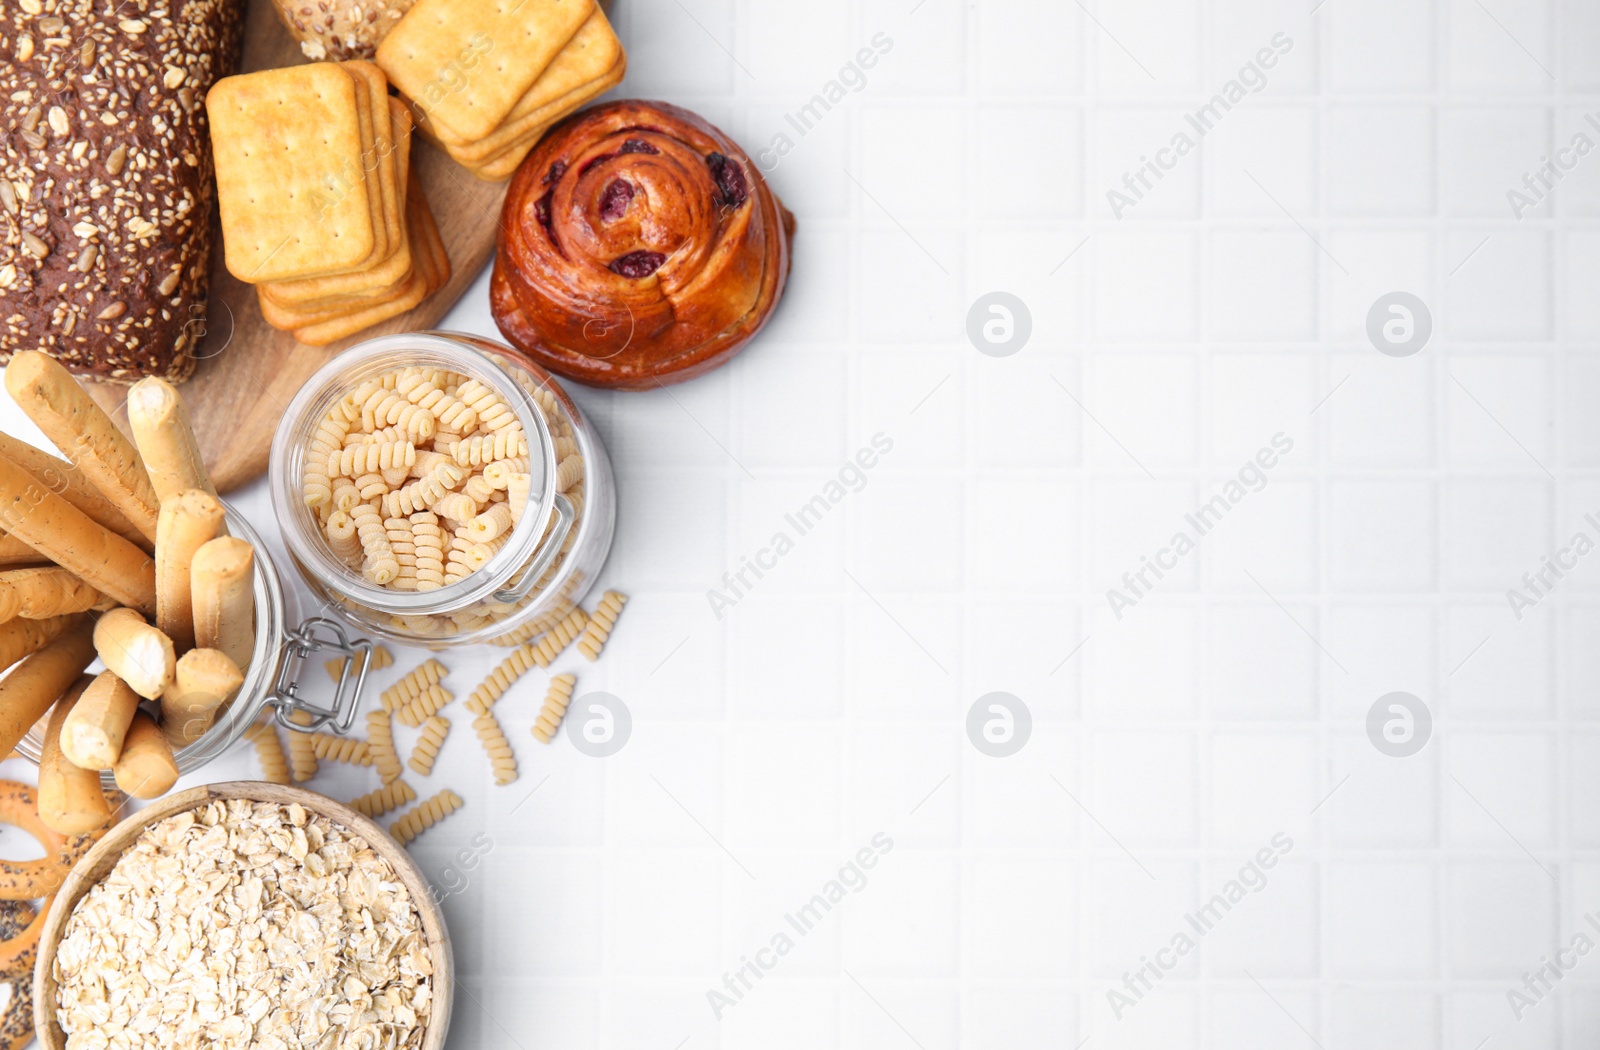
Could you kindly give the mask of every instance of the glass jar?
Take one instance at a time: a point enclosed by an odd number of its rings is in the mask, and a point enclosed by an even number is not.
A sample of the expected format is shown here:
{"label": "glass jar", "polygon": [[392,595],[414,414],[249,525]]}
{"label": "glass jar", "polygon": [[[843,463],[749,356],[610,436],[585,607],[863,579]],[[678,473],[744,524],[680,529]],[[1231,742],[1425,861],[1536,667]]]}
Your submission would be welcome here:
{"label": "glass jar", "polygon": [[[223,502],[228,533],[249,542],[254,549],[255,646],[241,686],[222,708],[205,734],[173,754],[181,774],[195,771],[232,748],[268,707],[283,728],[300,732],[324,731],[347,732],[354,722],[365,684],[372,642],[350,639],[342,624],[314,617],[291,629],[286,622],[286,605],[277,569],[267,548],[246,519]],[[298,679],[308,660],[316,656],[346,656],[345,669],[330,705],[312,703],[303,695]],[[17,745],[16,752],[37,764],[40,757],[47,714]],[[109,788],[115,785],[111,771],[103,771],[102,783]]]}
{"label": "glass jar", "polygon": [[[550,374],[504,345],[470,334],[434,331],[392,335],[363,342],[332,359],[302,386],[280,421],[271,450],[270,495],[289,556],[312,591],[362,632],[401,644],[434,649],[477,643],[517,644],[552,625],[582,599],[595,580],[609,552],[615,526],[615,496],[610,464],[599,439],[570,397]],[[477,570],[430,590],[403,590],[375,583],[334,551],[324,533],[324,513],[306,502],[305,473],[314,433],[341,401],[366,382],[408,367],[440,369],[482,383],[515,412],[527,441],[529,489],[525,508],[504,542]]]}

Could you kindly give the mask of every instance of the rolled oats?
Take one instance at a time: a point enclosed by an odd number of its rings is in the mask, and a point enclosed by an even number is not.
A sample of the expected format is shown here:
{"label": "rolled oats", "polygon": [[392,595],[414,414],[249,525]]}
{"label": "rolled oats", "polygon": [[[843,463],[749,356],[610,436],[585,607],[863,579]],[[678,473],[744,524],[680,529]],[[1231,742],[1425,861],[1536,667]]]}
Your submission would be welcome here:
{"label": "rolled oats", "polygon": [[348,829],[298,806],[235,800],[216,801],[159,822],[138,838],[102,881],[80,899],[68,921],[54,963],[57,1017],[72,1049],[192,1046],[245,1047],[313,1046],[323,1050],[415,1047],[421,1044],[431,1009],[432,959],[418,912],[391,865]]}

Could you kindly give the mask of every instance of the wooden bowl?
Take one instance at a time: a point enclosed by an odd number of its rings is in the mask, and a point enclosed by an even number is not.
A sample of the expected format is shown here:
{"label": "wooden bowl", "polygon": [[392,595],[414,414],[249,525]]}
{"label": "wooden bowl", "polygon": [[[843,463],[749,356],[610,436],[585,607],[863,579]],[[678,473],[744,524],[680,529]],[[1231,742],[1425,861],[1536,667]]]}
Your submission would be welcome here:
{"label": "wooden bowl", "polygon": [[302,788],[251,781],[215,783],[171,794],[138,811],[114,827],[79,860],[60,887],[41,933],[34,977],[34,1015],[37,1038],[44,1050],[66,1050],[66,1037],[55,1018],[56,986],[52,968],[67,920],[80,898],[107,875],[125,850],[148,828],[166,818],[217,800],[243,799],[283,804],[298,803],[307,811],[326,817],[361,837],[394,868],[417,908],[432,956],[434,970],[431,1011],[421,1050],[442,1050],[449,1025],[454,982],[452,945],[439,906],[430,896],[429,886],[405,851],[377,824],[342,803]]}

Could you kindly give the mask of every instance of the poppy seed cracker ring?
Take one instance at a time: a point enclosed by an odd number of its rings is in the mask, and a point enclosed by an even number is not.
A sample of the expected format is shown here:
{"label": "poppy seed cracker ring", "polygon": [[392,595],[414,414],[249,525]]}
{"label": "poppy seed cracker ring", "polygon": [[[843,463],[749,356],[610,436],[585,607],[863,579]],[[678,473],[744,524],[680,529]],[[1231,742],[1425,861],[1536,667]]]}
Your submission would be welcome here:
{"label": "poppy seed cracker ring", "polygon": [[[49,897],[37,908],[25,901],[0,901],[0,979],[14,983],[30,981],[36,958],[39,941],[45,919],[53,902],[53,897]],[[0,1050],[5,1048],[4,1022],[0,1019]]]}
{"label": "poppy seed cracker ring", "polygon": [[53,894],[63,881],[71,863],[63,863],[62,852],[68,840],[44,824],[38,816],[36,790],[28,785],[13,781],[0,781],[0,824],[12,825],[30,834],[44,848],[45,856],[27,860],[0,859],[0,900],[34,900]]}

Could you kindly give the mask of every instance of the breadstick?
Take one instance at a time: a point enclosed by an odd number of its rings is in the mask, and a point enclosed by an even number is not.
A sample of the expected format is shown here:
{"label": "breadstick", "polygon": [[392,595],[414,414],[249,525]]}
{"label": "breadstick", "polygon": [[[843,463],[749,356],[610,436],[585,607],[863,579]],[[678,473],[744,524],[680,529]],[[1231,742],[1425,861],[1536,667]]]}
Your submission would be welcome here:
{"label": "breadstick", "polygon": [[88,622],[80,622],[62,634],[44,648],[28,656],[0,681],[0,755],[8,754],[58,697],[65,693],[94,658],[93,629]]}
{"label": "breadstick", "polygon": [[43,560],[53,561],[125,605],[153,613],[155,606],[155,568],[145,551],[98,524],[61,497],[43,487],[33,476],[11,461],[0,456],[0,525],[44,556]]}
{"label": "breadstick", "polygon": [[218,709],[242,685],[244,674],[226,654],[214,649],[193,649],[177,661],[175,683],[160,699],[162,729],[171,745],[180,747],[198,740],[210,727]]}
{"label": "breadstick", "polygon": [[179,773],[172,751],[162,731],[148,714],[141,711],[136,714],[128,731],[123,749],[114,766],[114,778],[119,788],[131,796],[142,799],[156,798],[166,793],[178,779]]}
{"label": "breadstick", "polygon": [[39,619],[86,611],[110,600],[97,590],[65,569],[55,567],[0,571],[0,623],[16,618]]}
{"label": "breadstick", "polygon": [[117,674],[137,694],[148,699],[156,699],[173,684],[176,659],[173,640],[131,609],[119,608],[104,614],[95,625],[94,634],[95,649],[107,668]]}
{"label": "breadstick", "polygon": [[139,696],[113,672],[107,670],[93,679],[61,726],[59,743],[62,751],[71,763],[86,770],[112,769],[122,751],[124,741],[139,704]]}
{"label": "breadstick", "polygon": [[0,532],[0,567],[7,568],[45,566],[49,565],[49,559],[19,538]]}
{"label": "breadstick", "polygon": [[38,816],[47,826],[61,834],[76,835],[92,831],[109,820],[111,812],[97,772],[80,767],[67,759],[60,748],[60,736],[66,722],[74,714],[76,704],[93,679],[84,674],[54,705],[44,737],[38,771]]}
{"label": "breadstick", "polygon": [[30,654],[42,649],[56,639],[69,627],[83,620],[82,615],[64,615],[42,620],[14,620],[0,625],[0,672],[4,670]]}
{"label": "breadstick", "polygon": [[202,544],[195,553],[190,570],[190,584],[195,646],[217,649],[229,655],[241,670],[249,666],[255,645],[254,608],[254,550],[247,541],[231,537],[219,537]]}
{"label": "breadstick", "polygon": [[204,464],[183,403],[175,388],[164,379],[152,376],[130,386],[126,401],[130,428],[157,498],[162,503],[189,489],[200,489],[213,497],[217,495]]}
{"label": "breadstick", "polygon": [[219,501],[200,490],[189,489],[166,501],[160,509],[156,550],[157,625],[184,651],[195,646],[195,630],[191,582],[191,566],[198,549],[217,535],[223,520],[223,511]]}
{"label": "breadstick", "polygon": [[58,494],[97,523],[149,552],[153,551],[153,542],[145,537],[74,465],[7,434],[0,433],[0,455],[11,460],[34,476],[44,486]]}
{"label": "breadstick", "polygon": [[5,377],[6,387],[19,406],[86,477],[150,542],[156,539],[156,519],[159,503],[137,450],[59,362],[38,351],[22,351],[12,355]]}

